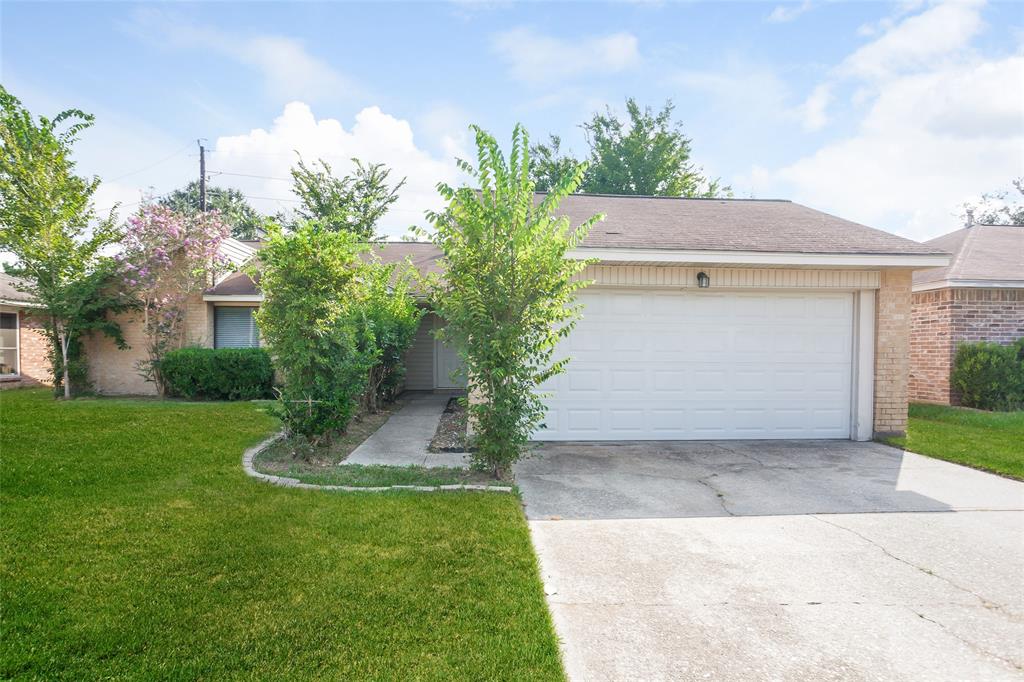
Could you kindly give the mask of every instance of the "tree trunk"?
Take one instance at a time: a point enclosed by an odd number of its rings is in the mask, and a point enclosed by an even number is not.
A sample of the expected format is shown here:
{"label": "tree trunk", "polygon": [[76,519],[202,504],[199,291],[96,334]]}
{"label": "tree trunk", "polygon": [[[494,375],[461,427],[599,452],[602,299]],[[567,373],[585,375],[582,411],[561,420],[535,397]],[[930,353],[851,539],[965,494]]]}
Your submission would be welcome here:
{"label": "tree trunk", "polygon": [[68,359],[68,350],[69,340],[65,330],[59,330],[59,336],[62,358],[62,379],[65,399],[71,399],[71,392]]}

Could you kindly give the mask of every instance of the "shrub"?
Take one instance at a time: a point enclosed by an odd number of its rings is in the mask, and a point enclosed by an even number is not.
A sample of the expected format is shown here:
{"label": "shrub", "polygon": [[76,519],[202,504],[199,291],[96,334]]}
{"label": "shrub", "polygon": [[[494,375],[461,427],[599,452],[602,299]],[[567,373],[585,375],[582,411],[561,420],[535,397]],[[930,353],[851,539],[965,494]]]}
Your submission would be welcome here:
{"label": "shrub", "polygon": [[169,395],[193,399],[224,400],[245,400],[270,397],[274,374],[269,354],[262,348],[227,348],[217,349],[188,347],[167,352],[161,361],[160,371]]}
{"label": "shrub", "polygon": [[411,273],[408,269],[398,270],[396,264],[384,264],[377,261],[366,263],[364,278],[365,294],[358,304],[361,312],[360,324],[365,326],[365,332],[361,337],[367,352],[375,359],[368,375],[368,385],[363,400],[363,408],[373,414],[379,410],[380,405],[394,400],[402,386],[405,373],[404,356],[412,342],[424,312],[417,305],[409,290]]}
{"label": "shrub", "polygon": [[554,359],[556,345],[569,334],[581,311],[574,294],[590,282],[578,279],[588,262],[567,258],[601,216],[595,216],[574,227],[567,216],[559,216],[559,202],[578,188],[586,165],[570,167],[538,202],[534,196],[535,183],[529,177],[529,142],[525,130],[516,125],[508,161],[494,138],[475,126],[478,167],[460,161],[460,168],[472,179],[472,185],[455,189],[443,183],[438,188],[448,205],[444,213],[429,214],[436,230],[431,239],[443,252],[444,281],[438,281],[431,296],[434,307],[447,322],[441,337],[455,344],[465,361],[469,392],[477,398],[466,407],[475,431],[474,465],[502,476],[523,454],[533,432],[546,413],[538,388],[548,379],[564,371],[568,358]]}
{"label": "shrub", "polygon": [[960,395],[962,405],[987,410],[1012,410],[1024,408],[1024,339],[1019,339],[1013,345],[1005,346],[988,342],[964,343],[958,347],[954,360],[954,367],[951,376],[951,385]]}
{"label": "shrub", "polygon": [[375,359],[366,349],[365,326],[357,324],[364,266],[359,254],[367,248],[348,232],[328,232],[308,223],[289,235],[272,227],[269,240],[258,256],[264,302],[256,314],[257,325],[285,382],[278,395],[277,411],[288,432],[306,437],[314,447],[334,432],[343,431],[356,411],[358,400],[366,389],[369,370]]}

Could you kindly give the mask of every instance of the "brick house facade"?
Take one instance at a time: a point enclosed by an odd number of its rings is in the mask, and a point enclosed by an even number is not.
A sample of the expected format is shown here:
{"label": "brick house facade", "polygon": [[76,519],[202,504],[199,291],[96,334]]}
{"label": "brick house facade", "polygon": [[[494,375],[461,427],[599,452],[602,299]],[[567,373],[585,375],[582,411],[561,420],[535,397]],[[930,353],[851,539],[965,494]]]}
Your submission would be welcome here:
{"label": "brick house facade", "polygon": [[959,343],[985,341],[1007,345],[1024,336],[1024,227],[975,225],[928,242],[955,254],[949,266],[915,273],[912,295],[909,396],[912,401],[953,405],[959,404],[959,399],[949,382],[954,358]]}

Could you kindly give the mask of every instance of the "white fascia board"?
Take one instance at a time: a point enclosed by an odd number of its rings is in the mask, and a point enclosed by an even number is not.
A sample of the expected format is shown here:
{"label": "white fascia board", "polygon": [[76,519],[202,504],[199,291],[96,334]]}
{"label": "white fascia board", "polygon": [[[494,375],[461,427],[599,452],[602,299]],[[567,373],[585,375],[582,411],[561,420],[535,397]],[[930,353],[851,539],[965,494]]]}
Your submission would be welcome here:
{"label": "white fascia board", "polygon": [[21,308],[29,308],[40,309],[44,308],[44,304],[22,301],[6,299],[0,299],[0,305],[4,305]]}
{"label": "white fascia board", "polygon": [[913,285],[912,291],[925,291],[944,288],[982,288],[1015,289],[1024,288],[1024,280],[968,280],[955,279],[951,280],[941,280]]}
{"label": "white fascia board", "polygon": [[576,260],[596,258],[601,261],[676,263],[812,266],[827,267],[883,267],[926,268],[947,266],[951,256],[939,254],[826,254],[769,252],[637,249],[623,249],[583,247],[569,251],[568,258]]}
{"label": "white fascia board", "polygon": [[262,294],[248,295],[213,295],[207,294],[203,296],[203,300],[207,302],[261,302],[265,299]]}

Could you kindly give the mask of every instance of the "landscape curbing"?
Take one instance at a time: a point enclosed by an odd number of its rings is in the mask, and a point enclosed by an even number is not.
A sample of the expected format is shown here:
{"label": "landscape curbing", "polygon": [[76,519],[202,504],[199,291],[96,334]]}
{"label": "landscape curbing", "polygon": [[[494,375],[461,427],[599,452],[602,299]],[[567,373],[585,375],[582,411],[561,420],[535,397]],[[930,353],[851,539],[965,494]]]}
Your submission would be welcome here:
{"label": "landscape curbing", "polygon": [[283,432],[279,432],[243,452],[242,465],[245,473],[251,477],[273,485],[291,488],[348,492],[384,492],[398,490],[425,492],[478,491],[512,493],[512,486],[491,486],[479,484],[453,484],[434,486],[400,485],[382,486],[359,486],[325,485],[306,483],[295,478],[262,473],[256,470],[254,466],[255,457],[264,449],[284,436]]}

